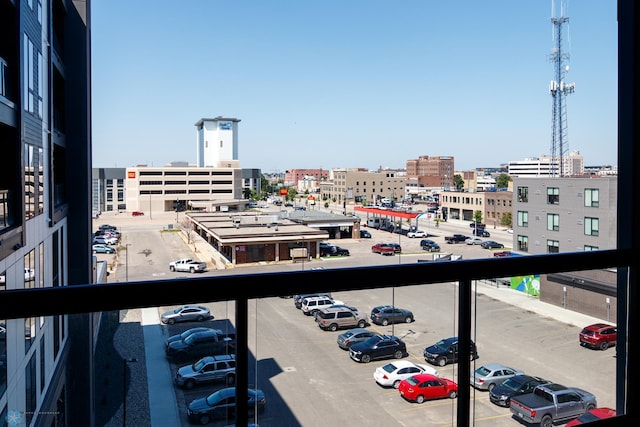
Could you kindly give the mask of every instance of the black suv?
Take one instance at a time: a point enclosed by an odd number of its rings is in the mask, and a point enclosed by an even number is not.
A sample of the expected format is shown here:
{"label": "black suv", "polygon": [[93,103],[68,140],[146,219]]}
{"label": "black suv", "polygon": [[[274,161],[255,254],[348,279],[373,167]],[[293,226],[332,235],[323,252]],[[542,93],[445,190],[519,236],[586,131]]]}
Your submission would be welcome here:
{"label": "black suv", "polygon": [[431,252],[436,252],[440,251],[440,247],[436,242],[432,240],[425,239],[420,241],[420,245],[423,250]]}
{"label": "black suv", "polygon": [[410,323],[414,321],[414,315],[410,310],[398,308],[388,305],[374,307],[371,312],[371,321],[375,324],[385,326],[394,323]]}
{"label": "black suv", "polygon": [[[459,357],[458,344],[458,337],[451,337],[442,340],[435,344],[425,348],[423,354],[426,361],[428,362],[442,367],[448,364],[457,362]],[[470,360],[474,360],[478,358],[477,349],[475,343],[471,340],[470,356]]]}
{"label": "black suv", "polygon": [[401,339],[396,336],[376,335],[362,342],[354,344],[350,347],[349,352],[350,358],[358,362],[367,363],[372,360],[394,358],[399,359],[406,356],[406,345]]}

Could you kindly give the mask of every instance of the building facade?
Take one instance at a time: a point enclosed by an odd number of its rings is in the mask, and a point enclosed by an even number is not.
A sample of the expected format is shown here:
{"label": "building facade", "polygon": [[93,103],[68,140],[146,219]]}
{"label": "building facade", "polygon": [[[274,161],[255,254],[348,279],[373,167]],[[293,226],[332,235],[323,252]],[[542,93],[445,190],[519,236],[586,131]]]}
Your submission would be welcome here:
{"label": "building facade", "polygon": [[234,160],[238,160],[238,124],[241,120],[234,118],[225,118],[219,116],[215,118],[204,118],[195,123],[196,129],[196,144],[197,148],[196,165],[200,167],[215,167],[219,161]]}
{"label": "building facade", "polygon": [[[91,181],[89,35],[87,24],[87,2],[64,0],[0,0],[0,138],[3,148],[3,165],[0,175],[0,299],[3,291],[63,287],[94,282],[93,261],[90,248],[91,218],[89,209]],[[0,419],[5,423],[16,421],[17,425],[73,425],[74,420],[89,420],[93,412],[93,348],[98,314],[45,316],[0,320]]]}
{"label": "building facade", "polygon": [[617,212],[616,207],[617,177],[598,177],[590,178],[515,178],[513,211],[514,249],[522,253],[535,254],[613,249],[616,245],[617,229]]}
{"label": "building facade", "polygon": [[473,221],[475,211],[481,211],[482,215],[482,221],[488,226],[496,227],[502,225],[502,219],[504,215],[512,213],[512,206],[513,192],[509,191],[458,192],[454,191],[446,191],[439,194],[441,215],[443,219],[451,219]]}
{"label": "building facade", "polygon": [[400,201],[404,199],[405,195],[405,190],[406,176],[399,176],[396,171],[387,170],[379,172],[371,172],[364,169],[355,168],[353,169],[336,169],[332,170],[331,177],[327,184],[321,183],[320,188],[321,194],[321,198],[334,201],[344,206],[351,204],[375,204],[383,199],[388,199],[396,201]]}
{"label": "building facade", "polygon": [[125,199],[125,185],[126,168],[92,168],[92,210],[96,216],[103,212],[122,211],[127,211]]}
{"label": "building facade", "polygon": [[299,181],[303,180],[307,177],[311,177],[315,178],[319,182],[328,179],[329,174],[329,170],[317,169],[291,169],[284,172],[284,186],[291,187],[298,187]]}
{"label": "building facade", "polygon": [[217,167],[176,166],[156,167],[139,166],[126,168],[125,197],[128,210],[133,211],[139,211],[151,216],[156,212],[163,212],[177,210],[236,210],[244,204],[242,191],[243,173],[238,161],[220,161]]}
{"label": "building facade", "polygon": [[406,167],[406,174],[408,178],[417,178],[418,182],[418,186],[425,187],[434,187],[447,188],[453,186],[453,178],[455,169],[453,156],[419,156],[418,159],[407,160]]}

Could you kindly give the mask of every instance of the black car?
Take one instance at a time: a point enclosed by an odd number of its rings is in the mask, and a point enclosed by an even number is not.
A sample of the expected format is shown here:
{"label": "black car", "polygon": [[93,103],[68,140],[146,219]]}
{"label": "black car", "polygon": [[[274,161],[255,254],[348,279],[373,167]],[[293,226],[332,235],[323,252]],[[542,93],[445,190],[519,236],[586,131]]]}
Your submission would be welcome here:
{"label": "black car", "polygon": [[[207,424],[215,419],[229,419],[235,417],[236,404],[235,387],[221,389],[212,393],[205,397],[199,398],[192,401],[188,404],[187,411],[188,420],[192,423],[203,424]],[[248,389],[248,403],[249,413],[252,414],[256,407],[259,413],[264,411],[266,402],[264,391],[257,389]]]}
{"label": "black car", "polygon": [[333,246],[332,255],[339,256],[349,256],[350,254],[348,249],[337,246]]}
{"label": "black car", "polygon": [[414,315],[410,310],[399,308],[388,305],[377,306],[372,309],[371,314],[371,319],[374,324],[385,326],[392,323],[410,323],[414,321]]}
{"label": "black car", "polygon": [[370,238],[372,237],[369,231],[365,230],[360,230],[360,238]]}
{"label": "black car", "polygon": [[539,385],[548,383],[550,381],[538,377],[522,374],[516,375],[497,385],[490,390],[489,395],[491,402],[499,406],[506,407],[510,407],[510,398],[532,392],[535,387]]}
{"label": "black car", "polygon": [[363,363],[367,363],[373,360],[393,358],[399,359],[406,356],[406,345],[401,339],[396,336],[377,335],[367,339],[363,342],[354,344],[350,347],[349,352],[351,359]]}
{"label": "black car", "polygon": [[[433,345],[426,347],[423,352],[424,357],[427,362],[443,367],[448,364],[457,362],[459,357],[458,341],[458,337],[452,337],[441,340]],[[469,357],[471,361],[478,358],[477,348],[474,342],[471,341]]]}
{"label": "black car", "polygon": [[470,228],[484,229],[485,228],[485,224],[476,222],[471,222],[470,224]]}
{"label": "black car", "polygon": [[483,241],[480,246],[483,248],[487,249],[500,248],[504,248],[504,245],[500,243],[493,241]]}
{"label": "black car", "polygon": [[474,234],[479,237],[490,237],[490,233],[484,229],[479,228],[475,230],[474,229]]}
{"label": "black car", "polygon": [[436,252],[440,251],[440,247],[436,242],[432,240],[425,239],[420,241],[420,245],[423,250],[431,252]]}

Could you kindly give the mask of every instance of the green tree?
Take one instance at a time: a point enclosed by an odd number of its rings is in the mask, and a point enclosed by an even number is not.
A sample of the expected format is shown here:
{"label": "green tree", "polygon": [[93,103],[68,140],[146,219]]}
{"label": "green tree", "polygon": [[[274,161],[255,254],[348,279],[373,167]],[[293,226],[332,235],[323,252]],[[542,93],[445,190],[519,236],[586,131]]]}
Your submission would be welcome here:
{"label": "green tree", "polygon": [[297,192],[295,189],[295,188],[290,187],[288,190],[287,198],[290,200],[294,200],[297,194]]}
{"label": "green tree", "polygon": [[250,199],[253,191],[254,193],[255,191],[249,188],[243,188],[243,198],[246,199]]}
{"label": "green tree", "polygon": [[503,226],[510,228],[512,227],[512,216],[511,212],[506,212],[501,216],[500,223]]}
{"label": "green tree", "polygon": [[453,181],[454,183],[454,187],[459,190],[463,188],[464,188],[464,181],[461,175],[459,174],[455,174],[454,177]]}
{"label": "green tree", "polygon": [[501,173],[496,179],[496,187],[501,188],[507,188],[509,184],[512,180],[510,176],[506,173]]}
{"label": "green tree", "polygon": [[475,210],[473,216],[473,220],[477,223],[482,223],[483,218],[482,215],[482,211],[480,210]]}

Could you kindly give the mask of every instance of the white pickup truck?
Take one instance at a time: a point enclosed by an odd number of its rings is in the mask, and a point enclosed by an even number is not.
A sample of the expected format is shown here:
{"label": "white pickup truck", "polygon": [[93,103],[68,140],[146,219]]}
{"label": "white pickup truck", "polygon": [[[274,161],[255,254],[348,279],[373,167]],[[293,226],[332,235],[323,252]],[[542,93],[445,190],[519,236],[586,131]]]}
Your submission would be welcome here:
{"label": "white pickup truck", "polygon": [[194,273],[197,272],[202,272],[206,270],[206,263],[188,258],[184,258],[170,262],[169,267],[170,271],[177,271]]}

